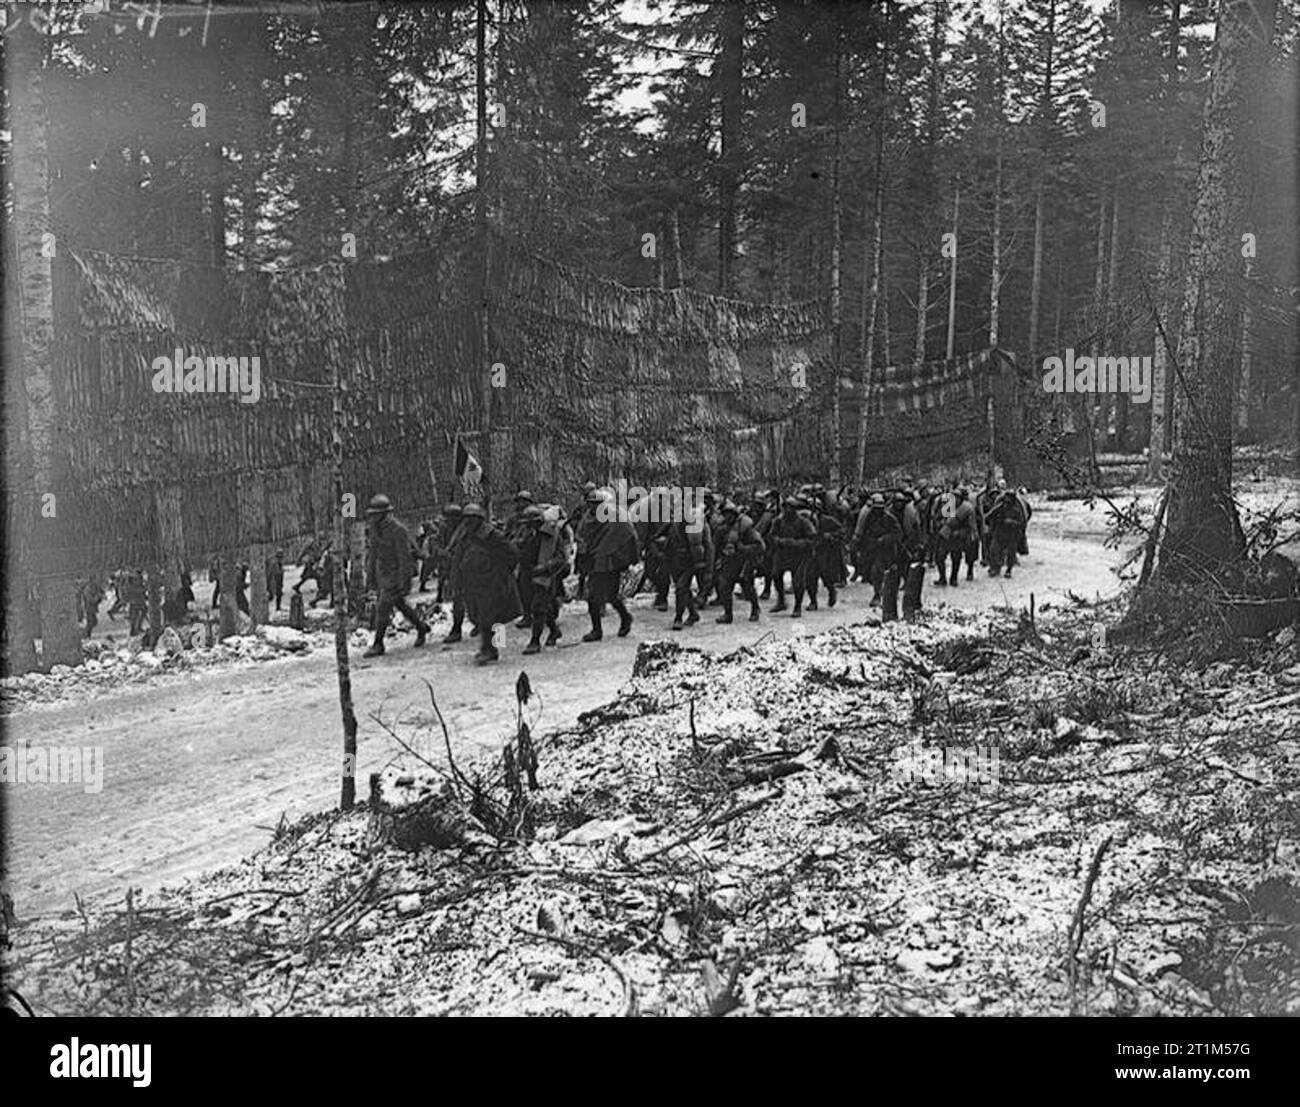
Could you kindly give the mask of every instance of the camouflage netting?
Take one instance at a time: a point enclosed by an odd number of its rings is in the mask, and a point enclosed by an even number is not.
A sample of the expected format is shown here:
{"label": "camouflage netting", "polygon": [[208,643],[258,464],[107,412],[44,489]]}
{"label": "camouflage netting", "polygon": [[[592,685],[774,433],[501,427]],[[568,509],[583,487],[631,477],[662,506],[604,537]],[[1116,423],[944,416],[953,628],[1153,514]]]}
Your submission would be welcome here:
{"label": "camouflage netting", "polygon": [[[567,270],[493,237],[486,259],[460,239],[412,256],[380,263],[345,262],[283,272],[225,271],[172,262],[65,250],[55,262],[55,375],[60,416],[57,541],[61,575],[110,571],[124,564],[200,567],[211,553],[271,543],[290,553],[329,528],[331,505],[331,374],[336,364],[342,375],[346,409],[344,485],[361,505],[376,490],[386,490],[411,522],[460,493],[451,467],[457,438],[483,461],[498,503],[519,486],[568,503],[584,479],[746,487],[826,474],[830,446],[831,337],[826,304],[756,305],[683,290],[632,289]],[[869,471],[912,458],[923,462],[956,430],[971,451],[988,451],[985,398],[1010,376],[1008,358],[988,351],[952,362],[883,372],[869,421]],[[154,358],[182,356],[259,358],[261,395],[254,404],[235,396],[154,392]],[[842,469],[850,471],[854,444],[854,397],[845,389]],[[484,348],[476,291],[485,272],[488,323]],[[490,399],[491,436],[485,441],[483,404]]]}

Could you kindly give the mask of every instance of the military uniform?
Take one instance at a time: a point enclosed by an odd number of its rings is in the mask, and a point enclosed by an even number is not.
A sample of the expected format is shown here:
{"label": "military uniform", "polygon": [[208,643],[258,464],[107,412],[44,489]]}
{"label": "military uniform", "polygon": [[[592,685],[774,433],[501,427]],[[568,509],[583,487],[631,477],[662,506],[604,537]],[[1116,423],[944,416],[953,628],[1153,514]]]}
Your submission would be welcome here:
{"label": "military uniform", "polygon": [[755,568],[763,559],[766,545],[749,515],[741,513],[735,504],[724,504],[722,512],[725,525],[719,536],[718,555],[719,593],[724,611],[715,621],[730,624],[733,620],[734,592],[736,585],[740,585],[742,596],[750,602],[750,622],[759,621],[759,602],[754,583]]}
{"label": "military uniform", "polygon": [[887,510],[883,495],[876,493],[861,509],[854,532],[854,545],[857,552],[857,560],[873,590],[871,605],[880,604],[884,572],[897,565],[902,544],[902,529],[897,519]]}
{"label": "military uniform", "polygon": [[808,563],[813,554],[817,531],[812,521],[799,511],[799,502],[792,498],[786,500],[781,515],[774,520],[770,529],[771,540],[774,548],[772,568],[777,600],[771,611],[776,612],[786,610],[784,576],[787,571],[791,573],[794,602],[792,617],[799,617],[802,613]]}
{"label": "military uniform", "polygon": [[391,515],[391,504],[386,496],[376,495],[370,502],[367,512],[369,523],[366,564],[366,584],[376,592],[375,635],[373,643],[363,656],[370,657],[382,655],[385,651],[384,640],[392,612],[396,607],[417,630],[414,646],[423,646],[430,627],[408,603],[406,598],[415,569],[410,532]]}

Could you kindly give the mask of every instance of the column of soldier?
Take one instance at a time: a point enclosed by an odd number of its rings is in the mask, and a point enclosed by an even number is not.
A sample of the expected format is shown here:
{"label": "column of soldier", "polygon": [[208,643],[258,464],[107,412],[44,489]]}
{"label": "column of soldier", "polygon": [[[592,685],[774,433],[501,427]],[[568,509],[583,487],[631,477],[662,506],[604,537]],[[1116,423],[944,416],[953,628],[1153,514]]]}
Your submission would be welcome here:
{"label": "column of soldier", "polygon": [[674,632],[700,622],[700,609],[718,604],[717,623],[732,623],[737,590],[749,606],[749,622],[760,620],[761,603],[776,595],[770,611],[800,618],[805,607],[816,611],[822,585],[830,608],[850,579],[867,581],[884,619],[896,618],[901,589],[904,618],[919,610],[926,566],[937,567],[935,586],[958,587],[963,563],[972,582],[977,562],[1009,578],[1020,556],[1027,555],[1026,531],[1031,511],[1025,489],[1012,490],[991,478],[977,495],[955,479],[947,488],[904,481],[902,487],[876,490],[806,484],[787,496],[772,488],[740,499],[703,490],[698,509],[674,512],[667,488],[652,489],[623,513],[615,509],[615,492],[588,482],[573,508],[536,502],[529,491],[518,491],[511,515],[498,525],[481,504],[448,505],[437,520],[425,521],[414,541],[394,516],[386,495],[370,501],[366,583],[376,597],[374,642],[365,656],[381,656],[392,609],[398,608],[417,629],[415,646],[423,646],[430,627],[405,601],[417,563],[421,592],[436,578],[438,603],[452,603],[452,625],[443,643],[462,642],[467,615],[480,646],[474,659],[482,665],[499,659],[494,630],[513,621],[532,632],[523,653],[534,654],[559,642],[561,606],[570,598],[585,600],[591,625],[581,641],[601,641],[607,605],[618,617],[617,636],[627,636],[634,622],[625,600],[645,587],[654,592],[654,610],[668,612],[671,590]]}

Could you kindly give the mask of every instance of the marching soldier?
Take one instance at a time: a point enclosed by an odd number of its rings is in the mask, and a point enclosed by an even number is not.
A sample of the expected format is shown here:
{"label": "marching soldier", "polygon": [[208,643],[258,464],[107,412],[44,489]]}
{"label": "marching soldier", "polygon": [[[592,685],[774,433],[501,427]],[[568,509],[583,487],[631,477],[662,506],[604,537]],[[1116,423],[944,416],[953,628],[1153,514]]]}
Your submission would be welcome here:
{"label": "marching soldier", "polygon": [[531,638],[523,653],[529,655],[540,652],[542,629],[548,630],[546,645],[555,646],[562,635],[557,623],[564,581],[570,572],[575,545],[574,535],[558,506],[538,507],[532,509],[536,514],[532,533],[521,553],[521,564],[529,563],[531,575]]}
{"label": "marching soldier", "polygon": [[874,493],[860,511],[854,533],[854,547],[858,552],[855,561],[859,564],[872,587],[871,607],[881,603],[881,589],[885,572],[897,563],[902,542],[902,529],[898,521],[887,509],[883,493]]}
{"label": "marching soldier", "polygon": [[785,572],[791,572],[794,607],[791,618],[801,617],[803,597],[806,586],[807,563],[812,554],[817,531],[813,523],[800,510],[800,501],[792,496],[784,501],[782,513],[773,523],[770,531],[773,548],[773,580],[777,594],[777,602],[770,610],[774,613],[786,610],[784,583]]}
{"label": "marching soldier", "polygon": [[840,582],[843,541],[843,525],[835,512],[825,508],[824,492],[817,492],[818,485],[814,485],[814,509],[810,515],[818,531],[808,568],[808,578],[809,610],[817,610],[819,581],[824,582],[827,590],[827,607],[834,607],[837,601],[837,586]]}
{"label": "marching soldier", "polygon": [[587,574],[587,600],[591,629],[583,638],[584,642],[600,641],[603,637],[603,616],[605,604],[609,604],[620,617],[618,637],[626,637],[634,621],[619,593],[620,575],[637,560],[639,553],[635,529],[629,521],[617,518],[613,503],[613,493],[605,488],[588,493],[589,512],[583,528],[577,535],[578,561]]}
{"label": "marching soldier", "polygon": [[475,662],[485,664],[499,660],[499,652],[492,640],[495,626],[513,621],[519,615],[520,607],[514,572],[519,560],[519,550],[488,518],[483,505],[470,503],[463,508],[463,532],[458,591],[463,592],[465,608],[476,627],[480,643]]}
{"label": "marching soldier", "polygon": [[711,573],[713,548],[712,535],[707,520],[701,512],[693,519],[680,519],[661,523],[652,541],[658,553],[664,560],[674,588],[675,615],[671,628],[679,631],[683,629],[683,614],[687,616],[685,625],[693,625],[699,621],[696,598],[691,585],[698,579],[700,587],[700,600],[706,596]]}
{"label": "marching soldier", "polygon": [[738,583],[741,588],[742,596],[750,602],[749,622],[759,621],[759,602],[754,583],[755,566],[764,556],[765,544],[750,517],[742,513],[734,502],[725,501],[721,509],[725,524],[720,536],[719,553],[719,593],[724,611],[716,620],[717,623],[728,624],[733,621],[734,589]]}
{"label": "marching soldier", "polygon": [[989,533],[989,552],[988,567],[990,576],[997,576],[1001,568],[1005,563],[1005,577],[1010,578],[1014,567],[1017,563],[1017,551],[1024,533],[1025,523],[1023,508],[1017,495],[1007,490],[1003,481],[1000,485],[987,517]]}
{"label": "marching soldier", "polygon": [[376,494],[370,501],[367,509],[368,533],[366,565],[366,584],[377,596],[374,642],[362,657],[375,657],[385,654],[384,640],[393,609],[400,611],[417,630],[414,648],[423,647],[430,627],[409,604],[406,599],[415,570],[409,531],[392,516],[392,504],[386,495]]}

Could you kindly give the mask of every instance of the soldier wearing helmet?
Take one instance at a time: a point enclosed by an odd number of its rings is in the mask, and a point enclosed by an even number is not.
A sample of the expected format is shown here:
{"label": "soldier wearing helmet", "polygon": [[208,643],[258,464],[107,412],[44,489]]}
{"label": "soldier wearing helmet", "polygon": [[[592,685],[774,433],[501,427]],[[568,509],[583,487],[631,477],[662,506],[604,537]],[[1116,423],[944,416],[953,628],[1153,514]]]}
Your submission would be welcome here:
{"label": "soldier wearing helmet", "polygon": [[734,588],[739,583],[744,598],[750,602],[750,622],[759,620],[759,602],[754,583],[755,568],[762,558],[765,548],[764,540],[758,533],[750,516],[742,512],[737,504],[729,500],[721,505],[720,513],[724,521],[718,542],[719,594],[724,611],[715,621],[725,624],[733,622]]}
{"label": "soldier wearing helmet", "polygon": [[786,610],[784,582],[785,572],[791,572],[794,607],[790,617],[795,618],[801,617],[804,592],[807,584],[807,563],[812,554],[817,532],[815,525],[803,510],[804,503],[794,496],[784,500],[782,513],[774,521],[769,532],[774,549],[772,571],[778,600],[770,610],[774,613]]}
{"label": "soldier wearing helmet", "polygon": [[514,572],[519,559],[519,550],[489,519],[483,506],[474,502],[463,508],[463,545],[460,556],[459,587],[463,594],[466,612],[474,622],[480,641],[480,648],[474,659],[481,665],[499,660],[499,652],[492,639],[495,626],[515,619],[521,613]]}
{"label": "soldier wearing helmet", "polygon": [[423,646],[430,627],[406,601],[415,568],[411,538],[405,527],[393,517],[391,501],[384,494],[376,494],[367,507],[368,532],[367,537],[366,586],[376,593],[375,640],[363,657],[383,656],[385,649],[384,640],[393,609],[399,610],[416,628],[415,648]]}
{"label": "soldier wearing helmet", "polygon": [[877,492],[871,494],[859,513],[854,532],[853,544],[856,552],[855,559],[872,587],[871,606],[880,606],[881,592],[885,572],[897,564],[902,543],[902,529],[896,517],[888,511],[884,494]]}

